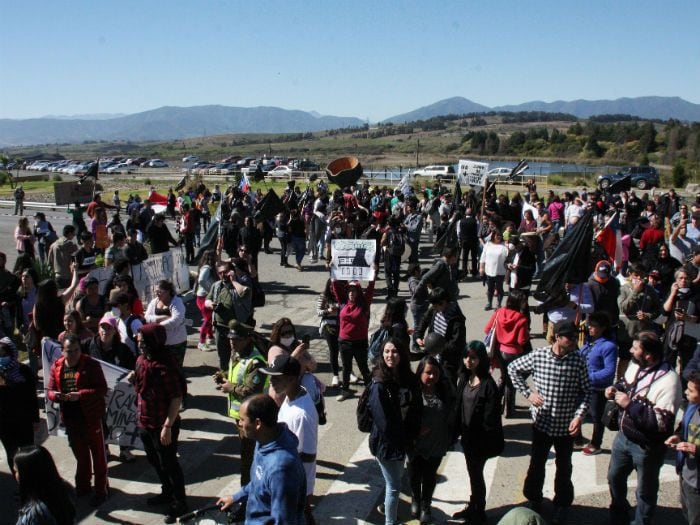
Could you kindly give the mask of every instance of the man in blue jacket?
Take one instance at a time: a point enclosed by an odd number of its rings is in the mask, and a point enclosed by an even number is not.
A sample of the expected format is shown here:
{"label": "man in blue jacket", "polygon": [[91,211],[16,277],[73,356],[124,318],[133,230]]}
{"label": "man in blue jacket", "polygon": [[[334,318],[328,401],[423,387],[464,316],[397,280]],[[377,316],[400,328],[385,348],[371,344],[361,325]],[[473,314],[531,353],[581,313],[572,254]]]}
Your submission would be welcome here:
{"label": "man in blue jacket", "polygon": [[277,423],[279,409],[272,398],[264,394],[259,394],[247,398],[242,405],[240,412],[239,431],[242,437],[253,439],[257,442],[254,459],[251,469],[251,481],[232,496],[221,498],[218,502],[223,512],[236,503],[246,503],[245,524],[250,525],[304,525],[306,521],[304,512],[306,497],[306,478],[302,463],[297,451],[298,441],[295,435],[282,423]]}
{"label": "man in blue jacket", "polygon": [[587,456],[597,455],[602,452],[601,445],[605,427],[601,421],[606,403],[605,389],[614,383],[618,352],[618,345],[610,339],[609,333],[610,327],[610,319],[606,311],[597,311],[590,314],[587,322],[589,335],[585,344],[579,351],[587,363],[588,373],[592,391],[591,395],[589,412],[593,420],[593,433],[590,441],[582,450],[583,454]]}

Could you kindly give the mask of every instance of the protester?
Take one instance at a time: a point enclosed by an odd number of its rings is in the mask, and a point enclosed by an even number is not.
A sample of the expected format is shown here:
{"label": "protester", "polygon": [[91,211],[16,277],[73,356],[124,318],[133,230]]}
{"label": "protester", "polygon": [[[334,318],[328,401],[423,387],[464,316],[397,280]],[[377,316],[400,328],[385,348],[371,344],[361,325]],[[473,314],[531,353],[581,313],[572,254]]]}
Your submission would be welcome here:
{"label": "protester", "polygon": [[332,376],[331,387],[337,387],[340,385],[339,374],[339,348],[338,319],[339,305],[332,292],[332,282],[329,277],[323,290],[319,296],[316,306],[317,314],[320,319],[319,334],[326,340],[329,352],[329,360],[331,367]]}
{"label": "protester", "polygon": [[222,510],[228,510],[235,503],[245,504],[245,524],[250,525],[266,525],[270,523],[276,523],[288,525],[305,525],[306,489],[306,477],[302,462],[297,452],[298,438],[282,423],[278,423],[279,407],[268,395],[260,394],[247,399],[241,406],[241,417],[239,428],[241,435],[257,442],[253,464],[251,470],[258,473],[234,495],[221,498],[217,501]]}
{"label": "protester", "polygon": [[500,308],[504,295],[503,283],[506,271],[506,259],[508,255],[508,249],[503,243],[503,234],[499,231],[495,231],[484,247],[480,257],[480,266],[479,271],[481,276],[486,279],[487,291],[487,302],[484,310],[491,310],[493,307],[493,298],[495,293],[497,303],[497,308]]}
{"label": "protester", "polygon": [[144,318],[147,323],[157,323],[165,328],[167,337],[166,342],[166,350],[171,353],[180,370],[182,370],[187,346],[186,313],[183,301],[176,293],[172,282],[161,279],[156,290],[156,296],[149,304],[146,310]]}
{"label": "protester", "polygon": [[486,487],[484,477],[484,467],[487,460],[500,454],[504,447],[504,438],[501,420],[501,394],[489,371],[489,360],[484,344],[479,341],[471,341],[462,352],[462,365],[459,371],[456,408],[455,437],[461,437],[461,443],[467,466],[472,494],[466,507],[453,515],[454,518],[463,519],[467,523],[477,525],[486,525]]}
{"label": "protester", "polygon": [[216,280],[216,254],[212,249],[205,252],[200,264],[198,273],[195,293],[196,299],[196,303],[202,317],[202,321],[199,333],[200,333],[198,349],[202,351],[210,351],[213,340],[212,310],[206,307],[206,298]]}
{"label": "protester", "polygon": [[91,477],[94,472],[94,493],[91,500],[91,505],[99,507],[108,497],[107,469],[102,421],[106,411],[105,400],[107,386],[100,364],[88,355],[81,352],[80,341],[75,335],[69,334],[64,337],[61,356],[52,366],[48,384],[47,396],[52,401],[61,404],[61,419],[66,429],[70,446],[77,461],[75,480],[76,490],[78,497],[91,493]]}
{"label": "protester", "polygon": [[422,396],[418,379],[411,370],[407,351],[401,350],[399,341],[391,339],[384,344],[378,364],[373,371],[369,396],[369,405],[372,417],[372,428],[369,440],[370,451],[379,464],[385,483],[385,492],[384,503],[380,506],[379,513],[385,515],[385,525],[398,525],[397,514],[403,469],[407,451],[413,449],[421,424],[421,414]]}
{"label": "protester", "polygon": [[29,226],[28,219],[27,217],[22,217],[18,220],[18,224],[14,232],[14,238],[16,242],[16,249],[19,255],[27,255],[32,261],[35,257],[34,243],[36,239]]}
{"label": "protester", "polygon": [[[301,365],[301,370],[300,375],[310,372],[315,372],[317,365],[316,359],[309,353],[309,344],[297,337],[296,329],[289,318],[283,317],[276,322],[272,327],[270,337],[270,346],[267,352],[267,363],[271,365],[279,355],[289,355],[298,360]],[[275,386],[271,384],[269,390],[269,394],[281,407],[285,394],[276,390]],[[308,378],[304,378],[304,384],[307,388],[310,394],[315,393],[316,389],[312,380],[313,379],[310,375]]]}
{"label": "protester", "polygon": [[59,288],[65,288],[69,287],[71,281],[72,275],[71,263],[74,255],[78,248],[74,241],[76,231],[74,225],[64,225],[62,235],[48,248],[47,261],[48,266]]}

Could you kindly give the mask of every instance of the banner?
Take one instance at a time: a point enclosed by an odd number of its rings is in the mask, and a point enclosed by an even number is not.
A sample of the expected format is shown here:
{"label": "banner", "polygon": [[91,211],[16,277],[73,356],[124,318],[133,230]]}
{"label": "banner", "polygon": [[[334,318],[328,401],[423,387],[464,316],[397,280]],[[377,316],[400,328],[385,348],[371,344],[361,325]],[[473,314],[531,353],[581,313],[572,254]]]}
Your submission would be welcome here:
{"label": "banner", "polygon": [[[133,385],[121,379],[131,371],[97,359],[100,364],[108,387],[107,400],[105,443],[144,449],[142,443],[138,436],[137,421],[136,396]],[[43,375],[45,379],[45,392],[47,392],[52,365],[61,355],[61,345],[56,341],[49,338],[43,338],[41,343]],[[51,401],[46,394],[45,399],[46,422],[49,435],[60,436],[66,436],[65,428],[60,424],[60,403]]]}
{"label": "banner", "polygon": [[104,296],[108,294],[109,292],[108,286],[112,283],[113,271],[114,271],[112,265],[107,267],[99,267],[92,270],[88,273],[88,276],[96,278],[98,280],[99,294]]}
{"label": "banner", "polygon": [[373,267],[376,250],[376,241],[372,239],[333,239],[331,242],[331,278],[339,280],[363,280],[370,281],[375,279],[375,273]]}
{"label": "banner", "polygon": [[468,184],[471,186],[478,186],[485,187],[487,183],[487,173],[489,168],[489,164],[485,163],[466,160],[459,160],[458,167],[458,179],[461,185]]}
{"label": "banner", "polygon": [[70,181],[66,182],[54,182],[54,192],[56,200],[56,205],[72,205],[77,202],[82,204],[87,203],[93,200],[94,185],[94,181],[85,181],[81,184],[77,181]]}
{"label": "banner", "polygon": [[159,281],[164,280],[172,281],[178,294],[189,290],[189,270],[186,260],[184,248],[178,247],[166,252],[153,255],[138,265],[132,265],[131,269],[134,285],[144,305],[146,305],[156,296],[155,292]]}

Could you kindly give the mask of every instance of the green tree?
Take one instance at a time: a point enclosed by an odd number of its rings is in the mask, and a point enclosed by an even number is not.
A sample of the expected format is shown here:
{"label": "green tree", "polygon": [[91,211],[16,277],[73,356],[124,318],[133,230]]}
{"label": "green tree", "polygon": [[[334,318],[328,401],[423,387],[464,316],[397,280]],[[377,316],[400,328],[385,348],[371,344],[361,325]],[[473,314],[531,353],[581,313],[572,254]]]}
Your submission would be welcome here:
{"label": "green tree", "polygon": [[647,120],[641,127],[641,134],[639,138],[640,147],[640,151],[644,153],[652,152],[656,150],[656,130],[653,123]]}
{"label": "green tree", "polygon": [[674,187],[679,188],[685,187],[688,177],[684,164],[679,158],[674,165],[672,171],[672,180]]}

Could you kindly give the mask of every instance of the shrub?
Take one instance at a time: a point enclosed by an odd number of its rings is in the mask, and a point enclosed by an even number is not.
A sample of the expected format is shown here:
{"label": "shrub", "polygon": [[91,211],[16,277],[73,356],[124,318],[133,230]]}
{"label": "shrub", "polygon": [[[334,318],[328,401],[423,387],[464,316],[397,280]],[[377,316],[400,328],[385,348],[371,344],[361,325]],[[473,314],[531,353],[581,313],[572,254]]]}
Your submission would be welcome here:
{"label": "shrub", "polygon": [[60,174],[54,174],[52,178],[52,180],[56,182],[60,182],[64,180]]}
{"label": "shrub", "polygon": [[152,184],[152,182],[150,178],[146,178],[144,181],[144,183],[145,185],[150,187]]}
{"label": "shrub", "polygon": [[688,177],[685,168],[684,164],[679,160],[677,160],[673,167],[672,172],[672,178],[673,186],[677,188],[681,188],[685,187]]}
{"label": "shrub", "polygon": [[2,186],[9,182],[10,181],[10,177],[8,173],[6,172],[0,172],[0,186]]}
{"label": "shrub", "polygon": [[548,184],[555,186],[561,186],[563,183],[563,178],[559,175],[550,175],[547,180],[548,180]]}

